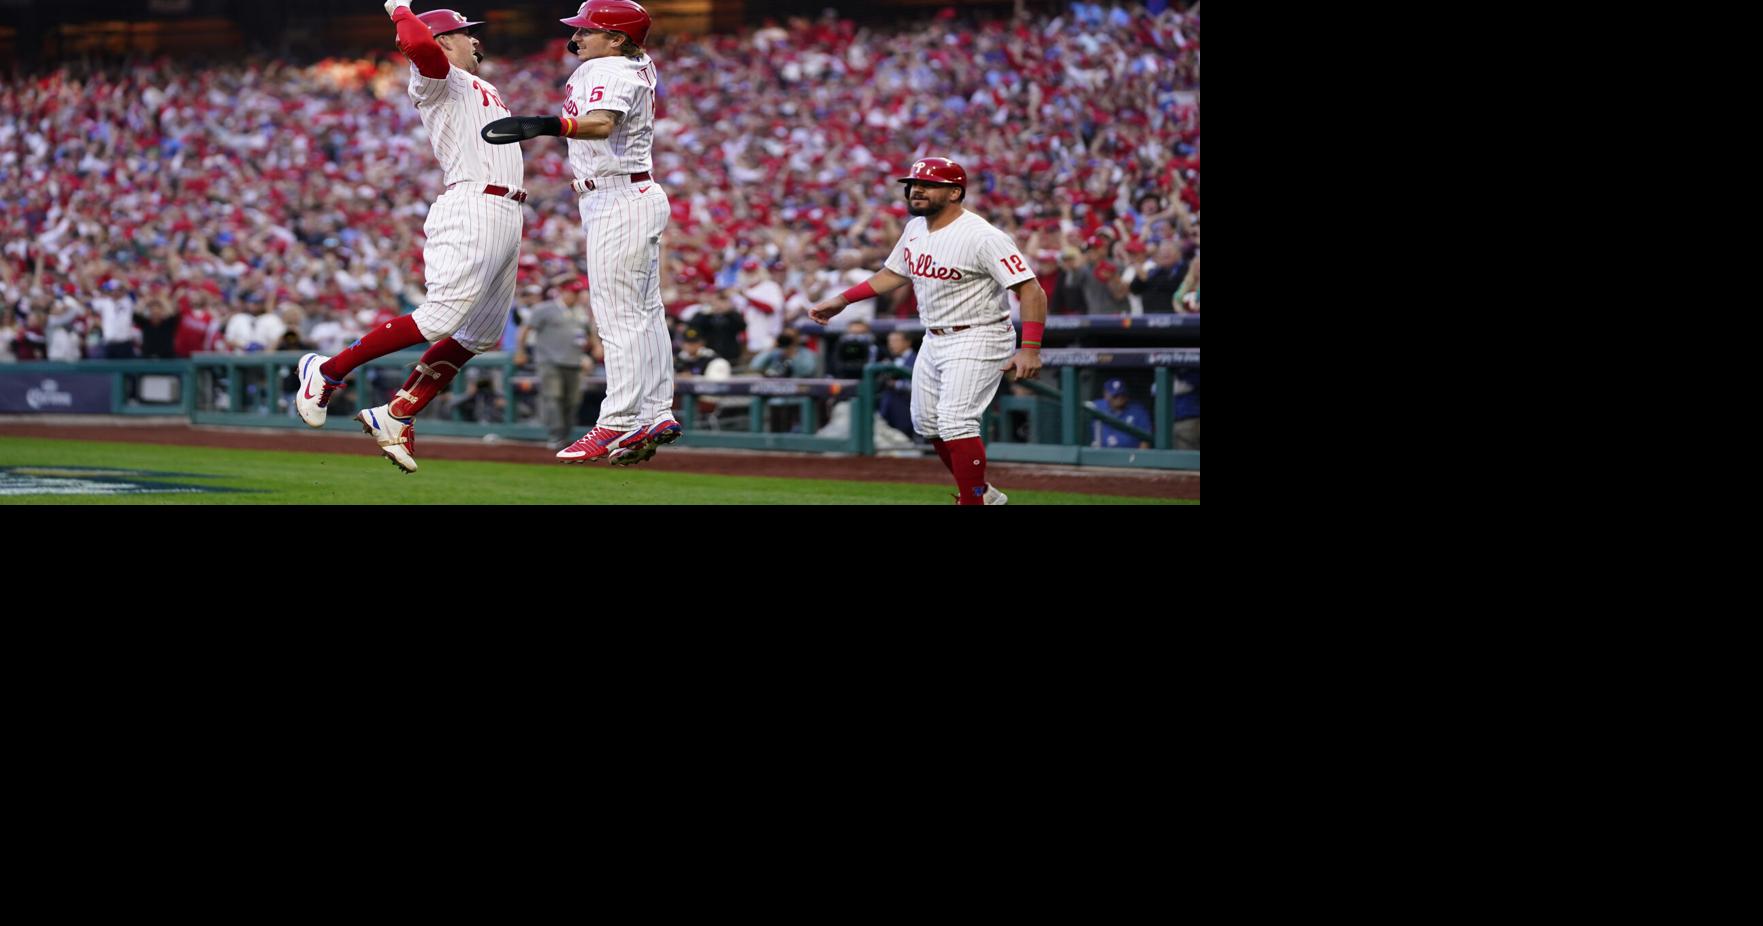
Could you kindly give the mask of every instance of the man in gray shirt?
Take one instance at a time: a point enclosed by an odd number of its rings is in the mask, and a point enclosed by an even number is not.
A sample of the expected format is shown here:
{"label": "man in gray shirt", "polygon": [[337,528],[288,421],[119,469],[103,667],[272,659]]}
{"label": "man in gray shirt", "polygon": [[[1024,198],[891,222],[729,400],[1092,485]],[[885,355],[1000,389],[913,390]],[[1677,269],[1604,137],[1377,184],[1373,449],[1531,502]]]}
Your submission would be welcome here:
{"label": "man in gray shirt", "polygon": [[550,299],[533,307],[525,316],[516,338],[515,365],[525,366],[528,356],[528,344],[541,378],[540,406],[542,423],[547,432],[549,449],[561,449],[569,444],[582,401],[581,376],[593,372],[595,358],[603,356],[603,350],[595,333],[577,281],[551,288]]}
{"label": "man in gray shirt", "polygon": [[1081,277],[1088,314],[1129,314],[1131,306],[1128,285],[1121,277],[1123,262],[1112,261],[1110,254],[1113,238],[1101,235],[1090,240]]}

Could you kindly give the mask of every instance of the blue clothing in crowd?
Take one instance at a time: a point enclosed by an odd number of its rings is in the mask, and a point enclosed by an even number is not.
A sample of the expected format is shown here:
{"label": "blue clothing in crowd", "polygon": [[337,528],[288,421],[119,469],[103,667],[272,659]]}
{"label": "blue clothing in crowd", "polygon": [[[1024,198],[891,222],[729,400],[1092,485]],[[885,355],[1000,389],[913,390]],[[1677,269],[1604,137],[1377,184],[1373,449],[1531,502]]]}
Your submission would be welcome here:
{"label": "blue clothing in crowd", "polygon": [[[1092,418],[1092,447],[1139,449],[1142,440],[1124,431],[1104,423],[1100,418]],[[1132,402],[1121,412],[1114,411],[1107,398],[1093,400],[1090,405],[1097,410],[1125,420],[1130,424],[1151,432],[1151,416],[1142,404]]]}

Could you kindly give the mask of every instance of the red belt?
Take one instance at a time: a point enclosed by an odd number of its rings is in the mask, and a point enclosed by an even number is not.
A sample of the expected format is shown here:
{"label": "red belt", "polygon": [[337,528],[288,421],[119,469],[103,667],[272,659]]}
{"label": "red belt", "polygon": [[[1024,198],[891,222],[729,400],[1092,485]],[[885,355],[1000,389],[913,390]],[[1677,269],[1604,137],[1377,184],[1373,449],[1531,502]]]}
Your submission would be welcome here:
{"label": "red belt", "polygon": [[1006,317],[989,323],[980,323],[980,325],[968,325],[940,328],[931,328],[927,329],[928,333],[939,336],[961,331],[987,324],[993,324],[1009,320],[1007,315]]}
{"label": "red belt", "polygon": [[[510,188],[494,185],[486,185],[481,192],[485,194],[509,199],[513,201],[522,203],[526,201],[528,193],[524,190],[514,191],[512,196]],[[447,187],[449,189],[459,184],[454,184]]]}
{"label": "red belt", "polygon": [[[587,180],[577,180],[572,182],[572,187],[579,192],[588,192],[597,188],[592,178]],[[642,182],[652,180],[652,175],[648,171],[629,175],[629,181],[634,182]]]}

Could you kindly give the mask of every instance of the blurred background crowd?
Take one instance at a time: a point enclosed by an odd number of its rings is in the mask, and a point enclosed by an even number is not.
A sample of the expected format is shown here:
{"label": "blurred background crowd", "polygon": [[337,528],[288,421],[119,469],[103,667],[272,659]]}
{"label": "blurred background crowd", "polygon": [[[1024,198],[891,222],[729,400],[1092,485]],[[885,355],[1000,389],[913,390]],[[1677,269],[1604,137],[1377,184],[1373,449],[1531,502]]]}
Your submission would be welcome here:
{"label": "blurred background crowd", "polygon": [[[1051,11],[967,15],[948,8],[897,28],[875,28],[831,12],[718,34],[677,37],[654,44],[661,78],[654,167],[675,208],[664,242],[664,297],[685,376],[703,372],[705,351],[740,372],[824,375],[838,342],[788,334],[814,302],[867,277],[883,263],[907,217],[897,178],[920,156],[951,156],[972,178],[966,206],[1009,233],[1035,262],[1055,315],[1200,312],[1200,4],[1153,0],[1140,4],[1073,3]],[[0,84],[0,361],[188,356],[197,351],[339,350],[371,326],[412,310],[423,300],[422,224],[442,177],[406,88],[409,70],[387,36],[386,50],[366,57],[193,66],[168,57],[64,65]],[[591,316],[577,203],[560,138],[525,143],[527,203],[518,297],[503,348],[513,352],[526,314],[548,302]],[[573,65],[562,31],[539,53],[498,58],[496,34],[486,30],[483,71],[516,113],[555,113]],[[915,318],[911,286],[885,299],[852,306],[834,327],[879,317]],[[868,340],[871,359],[913,349],[916,337]]]}

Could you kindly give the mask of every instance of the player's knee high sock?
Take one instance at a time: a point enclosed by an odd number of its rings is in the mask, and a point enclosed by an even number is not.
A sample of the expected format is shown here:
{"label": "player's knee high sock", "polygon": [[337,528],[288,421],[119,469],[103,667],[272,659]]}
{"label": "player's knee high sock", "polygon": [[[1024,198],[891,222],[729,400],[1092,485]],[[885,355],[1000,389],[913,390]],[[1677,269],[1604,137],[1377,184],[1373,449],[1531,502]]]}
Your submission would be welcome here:
{"label": "player's knee high sock", "polygon": [[986,458],[984,444],[978,436],[964,439],[944,441],[949,457],[949,462],[959,490],[959,505],[984,505],[983,497],[986,487]]}
{"label": "player's knee high sock", "polygon": [[337,354],[320,367],[321,373],[333,380],[340,380],[363,363],[425,341],[413,316],[405,315],[377,328]]}
{"label": "player's knee high sock", "polygon": [[461,345],[450,336],[434,343],[423,355],[415,369],[390,404],[389,412],[396,417],[408,418],[420,412],[437,394],[448,386],[463,365],[476,355]]}
{"label": "player's knee high sock", "polygon": [[955,472],[950,451],[947,446],[947,442],[939,438],[933,438],[930,442],[942,462],[953,476]]}

